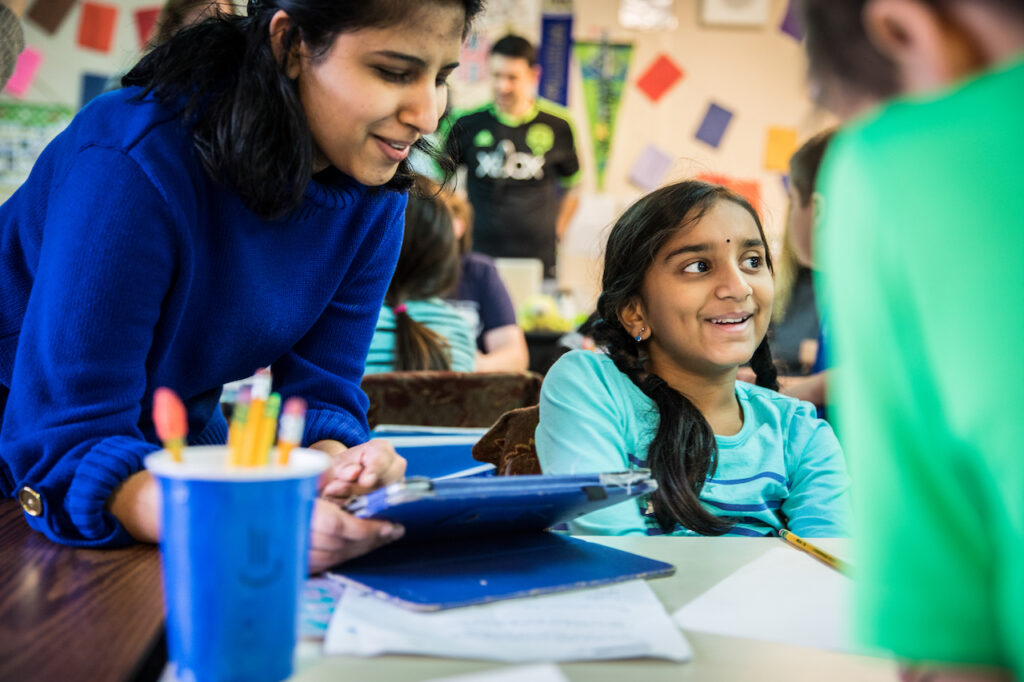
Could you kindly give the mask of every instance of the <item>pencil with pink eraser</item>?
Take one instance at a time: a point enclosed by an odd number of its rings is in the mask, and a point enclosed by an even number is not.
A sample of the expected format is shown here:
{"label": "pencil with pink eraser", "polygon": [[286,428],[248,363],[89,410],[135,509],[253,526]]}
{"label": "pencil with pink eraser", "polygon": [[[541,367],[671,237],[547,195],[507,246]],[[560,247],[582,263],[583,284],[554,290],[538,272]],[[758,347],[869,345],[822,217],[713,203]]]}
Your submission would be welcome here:
{"label": "pencil with pink eraser", "polygon": [[283,466],[288,464],[290,453],[293,449],[301,444],[304,430],[307,402],[300,397],[294,396],[287,399],[284,404],[281,415],[278,436],[278,463]]}
{"label": "pencil with pink eraser", "polygon": [[187,416],[185,406],[173,390],[165,387],[158,387],[154,393],[153,400],[153,420],[157,435],[175,462],[183,462],[182,452],[187,434]]}

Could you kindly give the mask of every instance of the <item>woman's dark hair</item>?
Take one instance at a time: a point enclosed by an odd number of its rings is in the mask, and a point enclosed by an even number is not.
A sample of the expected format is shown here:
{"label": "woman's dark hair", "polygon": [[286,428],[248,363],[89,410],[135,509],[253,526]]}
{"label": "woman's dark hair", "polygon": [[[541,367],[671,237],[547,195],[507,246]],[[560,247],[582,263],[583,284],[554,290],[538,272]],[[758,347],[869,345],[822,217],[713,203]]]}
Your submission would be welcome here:
{"label": "woman's dark hair", "polygon": [[437,185],[422,177],[416,177],[406,208],[403,242],[397,266],[384,301],[395,312],[395,371],[451,369],[450,347],[446,339],[411,317],[403,308],[405,302],[445,295],[455,287],[459,272],[459,258],[450,211]]}
{"label": "woman's dark hair", "polygon": [[[717,446],[711,426],[691,401],[646,367],[646,354],[620,321],[619,312],[632,300],[640,296],[644,279],[658,252],[675,233],[696,223],[717,203],[729,201],[741,206],[752,216],[763,241],[764,232],[756,211],[742,196],[723,186],[696,181],[684,181],[658,189],[637,201],[617,221],[610,234],[606,250],[601,294],[597,303],[597,317],[588,330],[598,345],[602,346],[618,368],[656,403],[661,421],[647,453],[648,465],[660,487],[651,495],[655,517],[663,530],[668,533],[678,524],[704,535],[719,535],[728,531],[732,523],[707,511],[698,499],[706,478],[713,474],[717,465]],[[778,381],[766,337],[756,349],[751,361],[759,385],[778,390]],[[772,262],[766,249],[766,264],[772,272]]]}
{"label": "woman's dark hair", "polygon": [[[221,15],[185,29],[151,51],[122,80],[123,86],[142,86],[144,95],[152,93],[162,102],[183,102],[182,117],[189,122],[195,150],[210,177],[235,189],[247,208],[265,218],[277,218],[300,206],[313,170],[315,147],[298,91],[271,47],[269,25],[277,9],[287,12],[292,24],[281,40],[281,53],[287,55],[302,40],[314,59],[324,59],[338,34],[394,25],[408,18],[414,7],[422,6],[424,0],[249,0],[247,17]],[[460,5],[465,8],[466,28],[482,8],[483,0],[427,0],[435,4]],[[406,190],[412,183],[412,169],[406,159],[385,187]],[[447,173],[452,166],[423,138],[414,146],[438,159]]]}

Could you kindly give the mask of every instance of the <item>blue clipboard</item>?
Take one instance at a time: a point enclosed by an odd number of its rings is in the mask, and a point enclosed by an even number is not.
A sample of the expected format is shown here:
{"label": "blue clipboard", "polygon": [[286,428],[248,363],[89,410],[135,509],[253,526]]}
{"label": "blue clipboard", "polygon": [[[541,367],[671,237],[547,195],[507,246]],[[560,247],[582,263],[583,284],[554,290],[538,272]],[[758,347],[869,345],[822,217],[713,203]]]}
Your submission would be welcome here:
{"label": "blue clipboard", "polygon": [[414,610],[429,611],[671,574],[676,569],[670,564],[545,530],[583,514],[653,491],[657,485],[646,470],[617,473],[562,476],[522,476],[425,481],[413,480],[383,488],[355,501],[348,509],[362,518],[386,519],[404,524],[407,532],[402,540],[334,568],[329,574],[340,581]]}

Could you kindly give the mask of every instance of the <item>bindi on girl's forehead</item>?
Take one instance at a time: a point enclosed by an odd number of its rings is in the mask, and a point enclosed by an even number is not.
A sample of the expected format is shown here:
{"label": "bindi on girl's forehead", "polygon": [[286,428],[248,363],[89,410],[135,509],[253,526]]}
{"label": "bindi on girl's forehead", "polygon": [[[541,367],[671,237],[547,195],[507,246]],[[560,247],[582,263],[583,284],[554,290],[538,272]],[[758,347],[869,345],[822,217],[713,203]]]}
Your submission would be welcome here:
{"label": "bindi on girl's forehead", "polygon": [[726,239],[726,243],[731,243],[731,239]]}

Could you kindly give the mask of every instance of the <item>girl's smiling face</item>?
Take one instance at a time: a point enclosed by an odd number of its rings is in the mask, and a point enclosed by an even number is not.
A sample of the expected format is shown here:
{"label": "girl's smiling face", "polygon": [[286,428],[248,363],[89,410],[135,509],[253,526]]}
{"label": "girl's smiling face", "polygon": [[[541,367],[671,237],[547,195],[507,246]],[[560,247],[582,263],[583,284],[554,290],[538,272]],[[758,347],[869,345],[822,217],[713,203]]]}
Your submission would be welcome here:
{"label": "girl's smiling face", "polygon": [[765,335],[770,319],[774,287],[773,278],[766,261],[766,245],[755,221],[747,210],[732,201],[719,200],[697,221],[678,230],[659,250],[645,275],[639,298],[634,299],[621,318],[631,335],[642,334],[646,342],[651,370],[674,386],[673,377],[683,375],[713,377],[732,372],[750,359]]}
{"label": "girl's smiling face", "polygon": [[381,28],[367,28],[339,34],[325,55],[311,56],[302,48],[300,57],[289,64],[289,76],[295,79],[317,152],[313,170],[319,171],[331,165],[365,185],[383,185],[390,180],[417,140],[435,130],[447,104],[447,79],[458,63],[466,14],[461,4],[423,3],[401,23]]}

